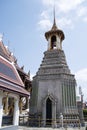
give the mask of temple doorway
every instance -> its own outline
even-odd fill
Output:
[[[46,126],[51,126],[52,124],[52,101],[48,98],[46,101]]]

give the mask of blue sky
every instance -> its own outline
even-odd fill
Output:
[[[0,0],[0,34],[4,34],[3,39],[4,44],[8,46],[9,48],[14,54],[18,60],[19,67],[20,66],[25,66],[24,70],[25,70],[27,73],[30,69],[31,75],[35,75],[41,63],[43,56],[43,52],[47,50],[47,42],[44,36],[44,33],[50,29],[53,23],[53,12],[54,0],[4,0]],[[65,53],[67,62],[70,69],[73,74],[75,74],[77,81],[77,86],[81,86],[84,96],[84,100],[86,100],[87,98],[87,58],[86,60],[87,52],[87,0],[55,0],[55,4],[56,20],[57,26],[64,31],[65,36],[65,40],[63,42],[63,49]]]

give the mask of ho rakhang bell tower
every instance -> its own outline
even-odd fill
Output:
[[[41,64],[32,82],[32,90],[30,106],[30,115],[33,115],[34,118],[39,116],[42,122],[41,123],[42,126],[47,126],[49,123],[51,127],[52,126],[56,126],[59,121],[60,113],[62,113],[64,118],[65,123],[66,122],[66,118],[68,123],[75,123],[79,122],[78,113],[76,102],[76,81],[74,75],[72,74],[71,73],[67,64],[65,55],[63,50],[62,49],[62,41],[63,41],[65,37],[63,31],[56,27],[55,16],[54,18],[54,22],[52,27],[51,30],[45,33],[45,38],[46,38],[48,43],[48,47],[47,51],[44,52],[44,56]]]

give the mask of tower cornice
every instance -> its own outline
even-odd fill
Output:
[[[52,29],[45,33],[45,37],[48,41],[48,39],[51,35],[58,34],[56,35],[60,36],[61,40],[64,40],[65,39],[65,35],[64,35],[63,31],[55,28],[56,29]]]

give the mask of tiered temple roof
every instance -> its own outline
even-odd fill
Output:
[[[24,76],[27,75],[27,76],[26,76],[28,81],[29,81],[28,75],[25,73],[22,71],[24,70],[21,70],[17,63],[17,61],[15,57],[16,56],[12,56],[14,55],[9,51],[7,47],[6,48],[1,40],[0,42],[0,88],[1,90],[11,92],[16,93],[23,96],[29,96],[29,92],[25,90],[25,86],[21,78],[19,73],[17,72],[20,71],[25,75]]]

